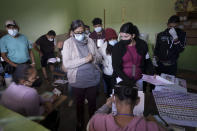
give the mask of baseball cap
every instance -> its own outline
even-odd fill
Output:
[[[17,26],[16,22],[13,20],[7,20],[5,23],[5,25],[6,27],[11,26]]]

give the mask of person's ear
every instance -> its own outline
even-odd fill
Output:
[[[134,39],[136,35],[134,34],[130,35],[132,36],[132,39]]]

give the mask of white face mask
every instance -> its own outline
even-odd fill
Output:
[[[102,31],[102,27],[98,27],[94,28],[94,30],[98,33]]]
[[[49,38],[48,40],[52,42],[53,40],[53,38]]]
[[[12,36],[14,37],[18,34],[18,30],[16,29],[8,29],[8,33]]]
[[[109,43],[110,45],[114,46],[117,42],[117,40],[110,40]]]
[[[84,32],[83,34],[74,34],[75,39],[79,41],[83,41],[85,36]]]

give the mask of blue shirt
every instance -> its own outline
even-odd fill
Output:
[[[7,53],[7,55],[8,59],[12,61],[13,62],[18,64],[27,62],[30,58],[29,53],[29,49],[33,48],[32,47],[29,42],[26,36],[25,36],[21,34],[19,34],[19,36],[15,38],[8,34],[6,35],[0,39],[1,54],[2,53]]]

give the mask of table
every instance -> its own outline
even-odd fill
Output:
[[[3,127],[3,131],[49,131],[49,130],[35,122],[34,122],[19,114],[6,108],[1,105],[0,106],[0,127]],[[9,121],[10,122],[5,123],[1,122],[4,120],[5,120],[5,119]]]

